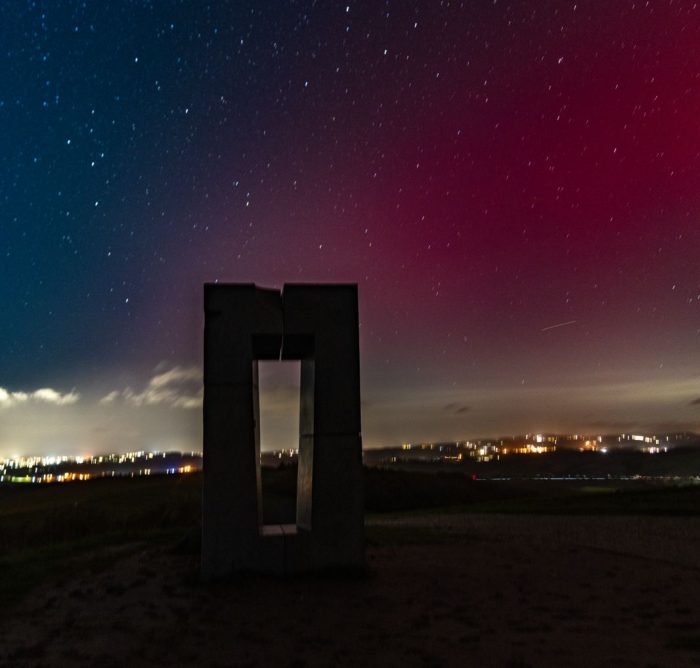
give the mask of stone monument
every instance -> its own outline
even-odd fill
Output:
[[[205,284],[204,389],[204,469],[201,570],[204,579],[219,578],[238,571],[285,573],[334,568],[358,568],[364,565],[363,511],[357,286],[348,284],[285,284],[282,291],[259,288],[252,284]],[[296,525],[263,525],[261,499],[258,360],[301,360],[300,405]]]

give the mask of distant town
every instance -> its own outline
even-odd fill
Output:
[[[401,461],[440,461],[445,462],[470,460],[483,463],[497,461],[510,456],[539,455],[555,453],[559,450],[579,452],[595,452],[603,454],[618,452],[639,452],[649,454],[662,454],[680,448],[696,447],[700,450],[700,435],[690,432],[660,434],[633,434],[627,433],[602,435],[562,434],[531,434],[493,439],[485,439],[451,442],[419,443],[405,443],[399,448],[377,451],[365,451],[365,457],[377,464],[374,452],[382,452],[385,456],[382,463],[395,463]]]
[[[510,437],[444,442],[405,443],[396,447],[365,450],[363,455],[364,465],[373,467],[439,469],[462,470],[477,476],[493,479],[503,475],[543,476],[648,475],[656,474],[700,476],[700,435],[690,432],[658,434],[634,434],[628,433],[600,435],[565,434],[528,434]],[[78,457],[59,456],[0,458],[0,484],[49,484],[86,481],[103,478],[117,478],[159,475],[185,475],[202,470],[202,452],[138,452]],[[269,469],[295,465],[298,452],[294,449],[261,452],[261,465]]]
[[[14,459],[0,459],[0,483],[17,483],[46,484],[85,481],[99,478],[136,477],[155,475],[171,475],[186,474],[201,470],[202,458],[201,453],[159,452],[150,452],[141,451],[121,454],[111,454],[83,457],[53,456],[39,457],[22,457]]]

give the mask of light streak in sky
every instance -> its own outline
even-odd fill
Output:
[[[559,323],[549,326],[546,327],[540,330],[543,332],[553,329],[562,327],[574,324],[578,321],[576,320],[570,320],[572,321],[568,321]]]

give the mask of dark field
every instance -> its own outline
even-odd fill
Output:
[[[186,552],[197,553],[201,510],[201,474],[127,479],[109,479],[75,483],[38,486],[20,485],[0,485],[0,600],[15,600],[35,583],[71,570],[76,561],[87,555],[92,559],[96,550],[143,543],[165,545]],[[373,515],[417,512],[609,515],[625,514],[688,516],[700,515],[700,486],[672,486],[633,481],[586,482],[538,481],[500,481],[474,480],[457,473],[422,473],[365,469],[366,512],[370,520]],[[263,469],[264,515],[266,523],[294,522],[296,468]],[[404,536],[404,530],[373,527],[370,521],[367,531],[368,542],[391,542],[393,531],[397,538]]]
[[[365,462],[375,466],[381,465],[402,470],[440,472],[446,468],[466,474],[475,474],[481,477],[585,476],[589,477],[652,476],[686,476],[700,473],[700,447],[675,447],[667,453],[653,455],[633,450],[616,450],[604,454],[600,452],[583,452],[561,448],[555,452],[529,456],[508,455],[489,462],[477,462],[468,457],[459,462],[428,461],[406,460],[407,454],[399,449],[366,451]],[[397,462],[386,462],[395,457]]]
[[[396,665],[409,666],[472,665],[516,666],[565,665],[700,665],[700,629],[697,624],[700,577],[696,556],[700,551],[700,486],[665,486],[641,482],[474,481],[460,474],[415,473],[369,469],[365,470],[368,573],[359,577],[248,578],[204,587],[197,580],[201,478],[199,474],[38,486],[0,486],[0,666],[94,665],[181,665],[234,666]],[[264,510],[267,523],[289,521],[294,515],[295,469],[264,470]]]

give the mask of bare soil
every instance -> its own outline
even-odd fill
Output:
[[[181,555],[168,548],[125,546],[102,558],[104,563],[41,586],[0,620],[0,666],[132,666],[274,666],[296,668],[307,666],[491,666],[514,668],[549,666],[679,666],[700,666],[700,520],[693,517],[614,517],[481,515],[451,514],[374,519],[369,521],[368,572],[362,576],[242,577],[223,583],[204,585],[196,581],[197,555]]]

